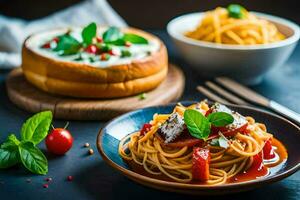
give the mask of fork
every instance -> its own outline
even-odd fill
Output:
[[[294,111],[280,104],[261,95],[239,83],[227,77],[217,77],[214,82],[210,81],[206,81],[204,86],[197,86],[197,90],[210,99],[217,102],[225,104],[232,104],[248,106],[253,106],[258,105],[273,111],[299,124],[300,124],[300,115]]]

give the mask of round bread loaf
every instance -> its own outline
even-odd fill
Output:
[[[92,98],[112,98],[129,96],[148,91],[158,86],[165,78],[167,74],[168,62],[167,50],[164,44],[156,37],[143,31],[131,28],[124,28],[121,32],[132,33],[139,35],[156,44],[157,48],[146,56],[139,58],[133,58],[124,62],[112,63],[104,67],[98,66],[92,63],[84,63],[71,60],[66,60],[44,53],[40,48],[40,44],[37,40],[41,40],[49,34],[54,35],[66,31],[66,29],[58,29],[45,33],[34,34],[25,40],[22,51],[22,68],[25,76],[28,81],[37,87],[49,93],[75,97]]]

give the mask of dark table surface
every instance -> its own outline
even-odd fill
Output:
[[[104,126],[106,122],[94,121],[71,121],[69,127],[74,139],[73,148],[64,156],[57,157],[46,153],[45,144],[39,145],[49,159],[49,172],[47,176],[32,175],[21,167],[15,167],[8,170],[0,170],[0,200],[9,199],[33,199],[46,200],[54,199],[58,200],[77,199],[148,199],[199,199],[199,197],[182,195],[178,194],[159,191],[142,186],[124,177],[116,171],[109,167],[101,158],[97,151],[96,144],[96,137],[100,128]],[[300,113],[300,70],[299,66],[300,62],[300,46],[298,46],[289,61],[283,66],[269,73],[260,85],[253,87],[253,89],[274,100],[285,105]],[[214,197],[200,197],[210,199],[262,199],[266,200],[271,199],[300,199],[300,172],[299,172],[284,180],[252,191],[230,195]],[[0,143],[4,140],[9,133],[14,133],[18,134],[23,121],[32,114],[18,108],[9,101],[6,93],[4,80],[9,71],[0,71]],[[186,86],[184,94],[181,100],[199,100],[203,98],[195,89],[197,85],[203,82],[205,78],[191,70],[180,58],[166,33],[162,31],[153,31],[153,33],[158,35],[166,44],[168,48],[171,62],[175,63],[182,67],[186,77]],[[82,146],[86,142],[90,143],[95,152],[91,157],[87,153],[87,149]],[[49,188],[42,188],[46,177],[50,177],[54,180],[49,184]],[[53,123],[55,127],[63,127],[66,121],[56,120]],[[74,176],[73,182],[68,182],[65,178],[70,175]],[[31,179],[31,183],[26,182],[27,179]]]

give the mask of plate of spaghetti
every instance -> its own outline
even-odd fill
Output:
[[[200,72],[214,76],[223,75],[232,77],[246,84],[256,84],[260,82],[264,74],[272,68],[283,65],[293,51],[300,37],[300,30],[297,24],[286,19],[264,13],[249,11],[245,7],[235,4],[231,4],[226,7],[218,7],[214,9],[203,12],[190,13],[174,18],[168,23],[167,28],[168,33],[174,42],[181,56],[193,67]]]
[[[113,120],[99,133],[97,141],[99,151],[104,160],[113,167],[129,178],[139,183],[162,190],[196,194],[220,194],[248,190],[272,182],[280,180],[296,172],[300,166],[300,156],[295,154],[300,136],[300,128],[290,122],[276,115],[253,108],[237,106],[228,106],[217,103],[210,103],[206,101],[199,102],[186,102],[165,106],[146,108],[128,113]]]

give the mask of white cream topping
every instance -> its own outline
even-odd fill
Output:
[[[128,50],[130,51],[131,55],[130,57],[111,56],[109,60],[104,61],[97,59],[93,62],[90,61],[90,59],[84,59],[79,61],[75,60],[78,56],[78,54],[61,56],[57,52],[50,50],[52,49],[47,49],[41,48],[42,45],[48,42],[54,38],[63,34],[67,32],[68,29],[60,29],[58,30],[52,30],[48,32],[44,32],[34,35],[28,39],[26,43],[27,47],[43,56],[57,60],[72,62],[83,63],[91,65],[91,66],[104,68],[116,65],[127,64],[131,63],[134,60],[142,59],[148,56],[153,53],[158,51],[160,47],[159,41],[155,40],[148,40],[149,44],[133,44],[129,47],[123,46],[118,46],[112,45],[112,47],[115,51]],[[80,42],[82,42],[81,33],[82,28],[72,28],[70,34]],[[108,28],[98,28],[97,35],[101,35]],[[81,57],[93,57],[93,54],[88,54],[90,53],[83,52]]]

